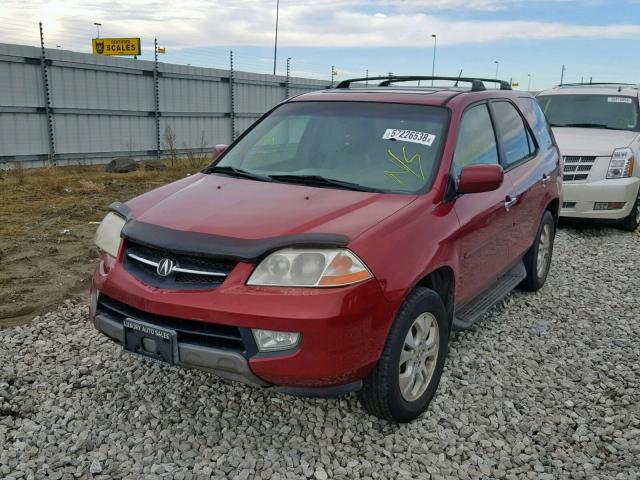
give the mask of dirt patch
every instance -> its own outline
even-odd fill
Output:
[[[72,296],[87,297],[91,273],[96,263],[97,252],[93,244],[93,238],[97,224],[106,212],[109,204],[114,201],[125,201],[144,192],[197,171],[196,167],[186,162],[176,162],[164,170],[137,171],[125,174],[105,173],[104,166],[88,167],[66,167],[0,172],[0,316],[0,328],[28,322],[35,316],[55,307],[63,299]]]

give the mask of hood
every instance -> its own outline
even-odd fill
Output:
[[[628,147],[638,135],[638,132],[619,130],[613,130],[589,128],[559,127],[553,127],[552,129],[558,145],[563,156],[572,155],[599,156],[611,156],[614,149]]]
[[[261,239],[309,233],[323,233],[344,235],[351,239],[415,200],[415,195],[383,194],[248,180],[212,174],[197,174],[137,197],[128,203],[134,220],[175,230],[202,233],[240,239]]]

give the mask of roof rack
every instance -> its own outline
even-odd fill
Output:
[[[350,87],[351,83],[357,82],[382,80],[377,86],[384,87],[389,86],[394,83],[423,80],[443,80],[456,82],[455,87],[458,82],[471,83],[471,91],[481,91],[486,90],[484,82],[496,83],[500,85],[500,90],[512,90],[510,83],[506,81],[495,79],[460,77],[430,76],[381,76],[379,77],[366,77],[349,79],[339,82],[336,89],[345,89]]]

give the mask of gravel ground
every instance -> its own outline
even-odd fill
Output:
[[[266,478],[348,478],[589,478],[640,479],[640,317],[639,306],[640,236],[606,228],[563,228],[558,235],[553,266],[547,285],[537,294],[514,293],[471,330],[454,336],[445,373],[430,410],[414,423],[397,427],[366,415],[352,396],[335,400],[301,399],[225,382],[207,374],[157,365],[121,352],[120,347],[104,339],[86,323],[86,307],[69,302],[27,326],[0,330],[0,478]]]

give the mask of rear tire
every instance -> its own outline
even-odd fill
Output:
[[[639,193],[634,206],[628,216],[619,223],[619,228],[632,232],[636,230],[640,224],[640,191]]]
[[[549,211],[545,211],[534,243],[524,256],[523,260],[526,270],[527,275],[517,288],[522,290],[534,292],[542,288],[546,280],[551,264],[555,234],[555,222],[553,216]]]
[[[425,411],[436,392],[443,370],[448,348],[449,326],[445,306],[440,296],[435,291],[418,286],[407,298],[401,308],[391,328],[384,348],[376,367],[364,381],[358,397],[365,410],[379,418],[401,423],[409,422]]]

